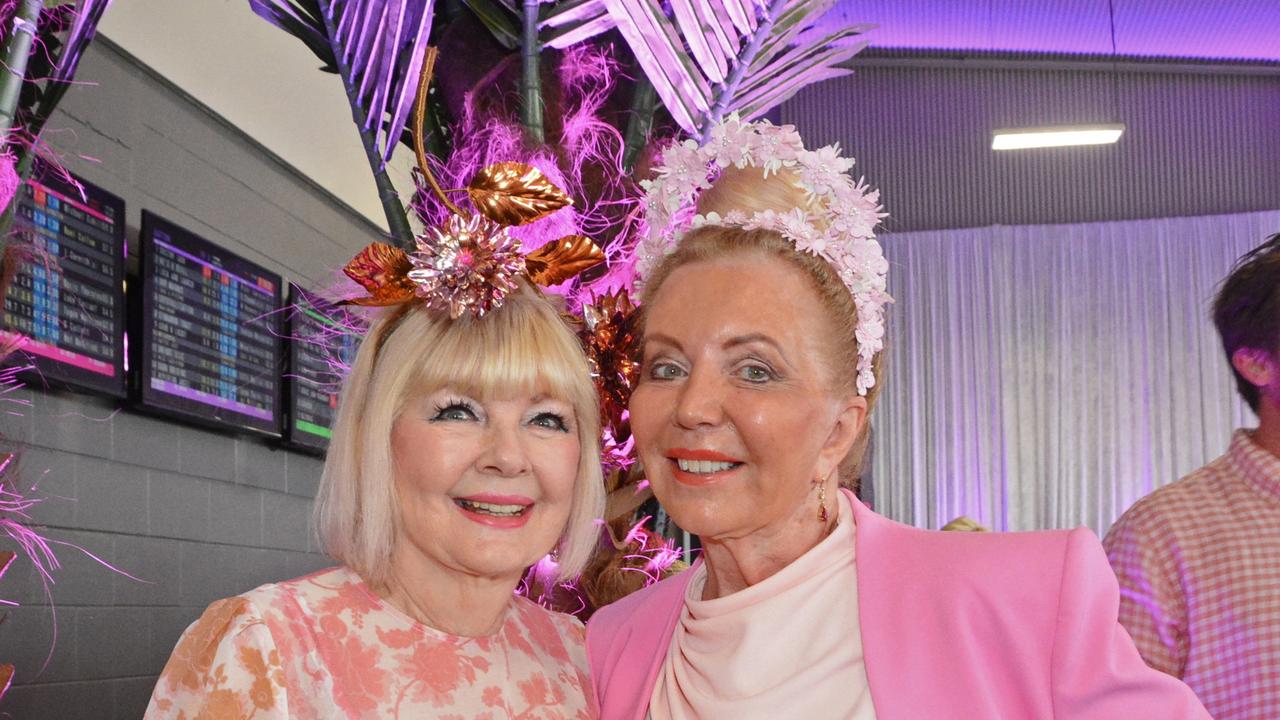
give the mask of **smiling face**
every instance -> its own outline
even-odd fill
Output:
[[[706,539],[728,540],[760,533],[785,533],[792,524],[813,524],[817,506],[814,479],[833,478],[864,420],[866,401],[834,390],[823,360],[827,349],[819,299],[802,272],[781,259],[752,251],[692,262],[674,269],[646,305],[641,378],[631,398],[631,422],[641,462],[659,500],[679,526]]]
[[[418,561],[449,572],[479,577],[518,580],[523,570],[549,552],[565,530],[572,505],[581,449],[573,407],[567,402],[538,396],[522,396],[500,400],[469,397],[446,388],[411,400],[394,422],[391,440],[399,515],[393,565]]]

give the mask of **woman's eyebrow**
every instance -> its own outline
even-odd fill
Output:
[[[540,393],[530,397],[530,404],[533,405],[544,403],[557,403],[571,406],[573,402],[551,393]]]
[[[781,345],[769,335],[761,333],[754,333],[731,337],[724,342],[723,347],[727,349],[742,345],[760,343],[766,344],[774,348],[785,360],[786,354]]]
[[[670,346],[679,351],[683,352],[683,347],[676,338],[660,333],[654,333],[652,334],[646,334],[642,339],[641,347],[647,346],[651,343],[656,342]]]

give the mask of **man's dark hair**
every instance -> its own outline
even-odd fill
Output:
[[[1213,318],[1222,340],[1229,364],[1236,351],[1242,348],[1259,349],[1280,359],[1280,234],[1275,234],[1261,245],[1241,257],[1228,277],[1224,280],[1213,304]],[[1242,376],[1232,365],[1239,391],[1255,413],[1259,408],[1260,396],[1259,389]]]

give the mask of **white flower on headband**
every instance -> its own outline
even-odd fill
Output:
[[[827,259],[852,294],[857,310],[858,373],[856,384],[859,395],[866,395],[875,384],[873,361],[884,345],[886,305],[893,301],[886,291],[888,263],[874,234],[875,227],[885,215],[879,205],[879,194],[847,175],[855,160],[841,156],[838,144],[808,151],[792,125],[775,126],[767,121],[744,123],[734,114],[713,128],[704,147],[689,139],[666,147],[654,179],[640,183],[645,190],[647,235],[636,250],[636,274],[643,280],[663,257],[674,250],[680,236],[692,228],[712,225],[771,230],[793,242],[798,250]],[[697,198],[728,167],[757,167],[767,176],[786,168],[795,173],[801,187],[820,209],[814,213],[800,207],[786,212],[768,210],[752,213],[734,209],[723,214],[695,215]]]

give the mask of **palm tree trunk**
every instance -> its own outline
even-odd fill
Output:
[[[17,106],[25,78],[27,64],[34,38],[37,31],[40,11],[43,6],[42,0],[22,0],[12,20],[13,27],[5,49],[3,61],[5,66],[0,77],[0,128],[4,133],[4,146],[8,145],[8,134],[14,122]]]
[[[539,61],[540,48],[538,30],[539,0],[523,0],[523,31],[521,40],[522,58],[522,70],[521,95],[523,100],[522,115],[522,123],[533,140],[538,144],[545,144]]]
[[[377,127],[366,127],[356,88],[350,83],[350,68],[343,58],[342,49],[334,47],[333,52],[351,109],[353,118],[360,132],[360,136],[378,191],[393,243],[402,249],[408,251],[414,249],[414,236],[407,219],[405,210],[399,194],[386,171],[386,166],[378,150],[376,140]],[[329,38],[337,37],[337,31],[328,13],[322,13]]]

